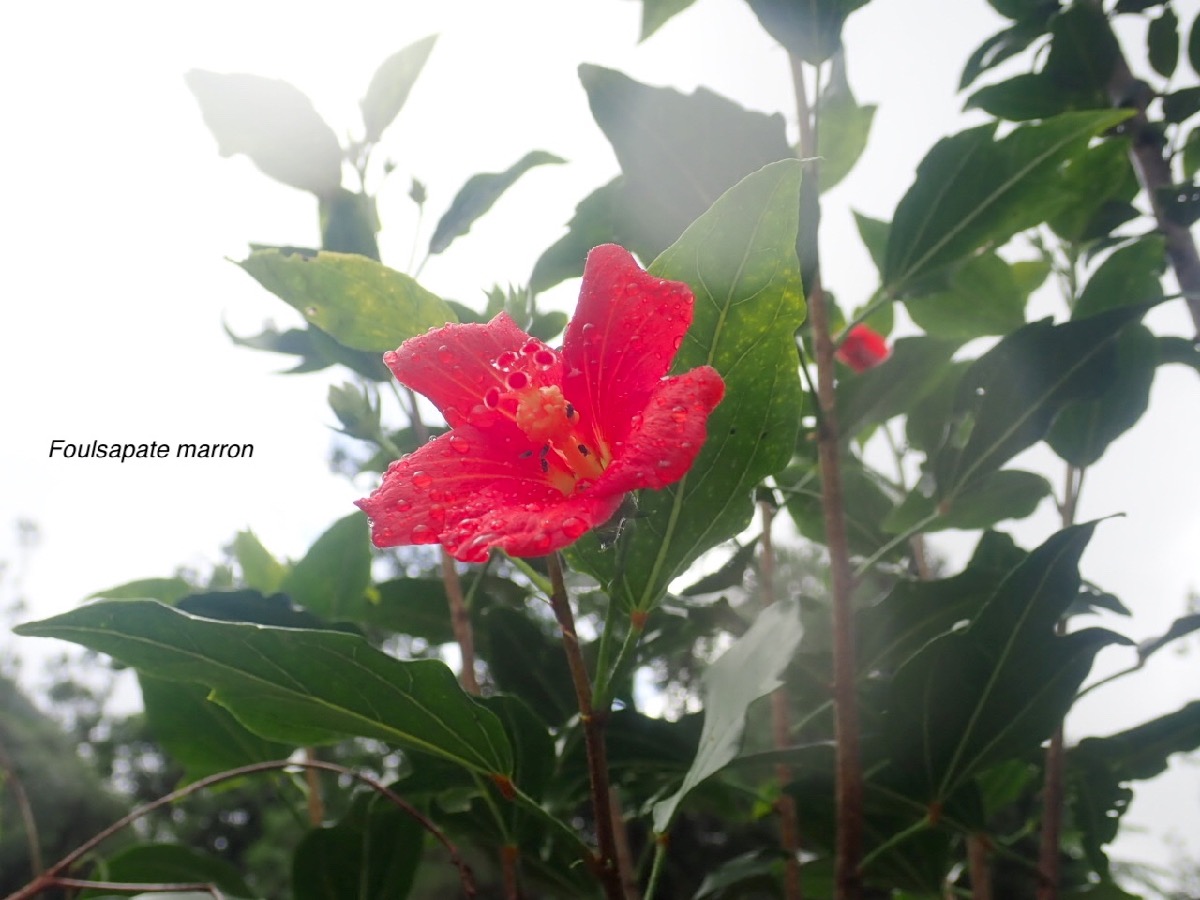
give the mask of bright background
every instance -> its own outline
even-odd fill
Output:
[[[16,518],[33,519],[43,534],[22,586],[35,618],[71,608],[91,592],[136,578],[170,574],[177,565],[208,567],[237,530],[251,527],[276,554],[295,557],[371,483],[354,485],[328,471],[332,417],[324,400],[332,375],[280,376],[287,358],[234,348],[222,329],[256,334],[265,319],[292,325],[292,313],[226,259],[244,259],[249,242],[316,245],[315,199],[262,177],[245,158],[221,159],[181,76],[193,68],[281,77],[304,91],[339,135],[358,130],[358,102],[376,66],[392,52],[431,32],[441,34],[428,65],[379,151],[398,165],[380,193],[383,260],[405,268],[414,238],[415,208],[407,197],[410,175],[429,186],[421,246],[460,185],[474,172],[504,170],[531,148],[546,149],[570,162],[531,170],[468,234],[424,267],[421,283],[441,295],[477,305],[488,286],[524,283],[539,252],[559,236],[579,199],[617,173],[616,161],[591,118],[574,70],[583,61],[614,67],[642,81],[689,91],[702,84],[753,109],[783,113],[795,127],[786,58],[737,0],[700,0],[643,45],[636,44],[641,4],[627,0],[441,0],[437,3],[212,2],[11,4],[0,32],[0,93],[4,323],[0,327],[0,560],[14,559]],[[851,224],[850,208],[887,219],[932,142],[972,123],[954,89],[968,52],[1004,24],[982,0],[877,0],[851,17],[846,32],[851,83],[860,101],[880,104],[867,153],[843,184],[826,194],[822,252],[827,284],[850,306],[866,300],[876,276]],[[1136,613],[1131,621],[1110,623],[1139,640],[1162,633],[1200,585],[1199,383],[1194,372],[1169,367],[1158,374],[1149,415],[1089,473],[1080,518],[1126,514],[1101,526],[1084,562],[1086,576],[1119,596]],[[1165,650],[1143,674],[1091,695],[1069,721],[1070,737],[1109,733],[1174,709],[1200,694],[1195,640],[1191,655]],[[1200,857],[1200,775],[1195,762],[1175,759],[1169,775],[1141,789],[1114,855],[1169,864],[1175,840]],[[54,438],[76,441],[252,442],[253,460],[48,460]],[[1056,514],[1048,504],[1014,531],[1031,547],[1056,529]],[[1187,319],[1177,303],[1150,320],[1160,332],[1187,334]],[[1036,448],[1017,462],[1057,477],[1062,466]],[[973,538],[951,535],[933,543],[958,564]],[[1100,658],[1100,672],[1127,665],[1130,653],[1110,649]],[[1176,1],[1179,19],[1191,23],[1200,3]],[[31,657],[48,650],[43,642],[23,641],[15,649]],[[572,303],[571,285],[550,295],[565,309]],[[1134,57],[1143,37],[1134,27],[1124,39]],[[0,651],[14,651],[15,638],[0,633]]]

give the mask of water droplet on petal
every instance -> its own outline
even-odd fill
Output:
[[[694,446],[692,442],[688,441],[685,441],[680,443],[680,448],[684,450],[690,450]]]
[[[672,464],[670,460],[664,459],[660,459],[657,463],[658,468],[662,469],[669,468]]]
[[[631,417],[630,424],[631,429],[635,429],[639,428],[643,420],[643,416],[639,414],[635,414],[635,415]]]
[[[452,364],[456,359],[455,355],[451,349],[445,345],[443,345],[438,348],[437,353],[439,360],[444,364]]]
[[[567,537],[573,540],[577,538],[587,531],[588,527],[585,521],[578,517],[572,516],[564,519],[561,525],[562,530]]]
[[[452,449],[459,453],[466,454],[470,449],[470,444],[467,439],[457,434],[452,434],[448,442]]]
[[[433,482],[433,477],[427,473],[422,471],[417,471],[411,474],[411,481],[416,487],[424,489],[430,486]]]
[[[414,539],[429,535],[433,531],[428,525],[422,523],[415,526],[412,530],[411,534]]]
[[[681,347],[684,339],[683,335],[679,335],[674,339],[673,344],[675,350],[679,350]]]
[[[676,423],[682,423],[686,421],[688,417],[688,413],[685,407],[677,405],[672,408],[671,417]]]
[[[518,362],[518,355],[512,351],[505,351],[498,356],[495,361],[494,365],[502,371],[508,371]]]
[[[548,550],[551,544],[551,539],[549,535],[543,532],[539,532],[532,537],[531,542],[532,548],[536,550]]]
[[[591,322],[586,322],[582,327],[582,331],[585,335],[590,332],[594,331],[595,325]]]

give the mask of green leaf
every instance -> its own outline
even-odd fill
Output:
[[[864,151],[877,107],[873,105],[858,105],[850,89],[845,70],[844,53],[835,54],[829,86],[823,91],[818,109],[818,154],[821,159],[819,170],[820,188],[822,192],[835,186],[849,173]]]
[[[366,133],[365,138],[368,143],[378,142],[386,128],[393,122],[405,103],[417,78],[422,70],[437,39],[437,35],[430,35],[409,45],[387,58],[375,72],[360,105]]]
[[[908,337],[899,339],[893,345],[891,354],[883,363],[866,371],[842,378],[837,385],[837,403],[840,431],[847,437],[857,435],[908,411],[912,405],[934,387],[957,347],[957,343],[928,337]]]
[[[1082,468],[1098,461],[1109,445],[1137,422],[1148,407],[1150,391],[1158,364],[1155,336],[1140,323],[1127,328],[1117,339],[1115,360],[1098,396],[1067,405],[1059,414],[1046,436],[1046,441],[1054,452],[1071,465]]]
[[[152,601],[130,600],[95,603],[43,621],[18,626],[22,635],[52,637],[79,643],[162,678],[199,683],[212,687],[212,699],[230,711],[242,724],[266,739],[299,744],[321,744],[348,736],[371,737],[434,754],[485,775],[511,773],[512,755],[499,721],[460,690],[452,672],[441,661],[400,661],[375,649],[360,637],[340,632],[281,628],[201,619]]]
[[[520,696],[541,719],[553,726],[559,726],[579,712],[570,671],[559,640],[553,640],[527,615],[512,609],[495,606],[484,615],[478,636],[481,651],[500,690]]]
[[[927,803],[941,801],[975,774],[1010,756],[1035,751],[1060,722],[1091,666],[1096,651],[1120,638],[1099,628],[1057,636],[1053,627],[1079,591],[1078,560],[1094,529],[1094,523],[1062,530],[1033,552],[1008,577],[967,628],[945,634],[926,645],[895,674],[882,739],[897,767],[913,779],[915,796]]]
[[[1056,83],[1042,72],[1019,74],[1000,82],[979,88],[967,100],[966,109],[979,109],[995,117],[1015,121],[1028,121],[1036,119],[1046,119],[1072,111],[1096,108],[1096,99],[1091,92],[1072,91]]]
[[[618,208],[622,242],[645,260],[652,259],[674,243],[691,223],[738,181],[766,164],[791,157],[783,118],[750,111],[702,87],[690,95],[641,84],[616,71],[584,64],[579,71],[595,120],[611,144],[623,172]]]
[[[423,288],[413,279],[362,256],[327,252],[314,255],[286,253],[274,250],[260,250],[238,264],[267,289],[301,312],[308,321],[348,348],[376,353],[394,349],[407,339],[434,327],[455,321],[455,314],[443,300]]]
[[[1109,231],[1126,219],[1113,217],[1113,211],[1124,211],[1139,192],[1139,186],[1130,161],[1128,139],[1109,138],[1070,159],[1062,171],[1059,188],[1071,196],[1071,202],[1047,221],[1050,226],[1065,241],[1080,242],[1106,237]]]
[[[855,211],[854,216],[859,234],[878,271],[882,274],[885,264],[887,245],[890,232],[890,223],[869,217]]]
[[[285,184],[323,196],[336,190],[341,184],[342,152],[335,134],[316,111],[308,97],[287,82],[246,74],[223,74],[192,69],[185,76],[186,83],[199,102],[206,125],[216,138],[220,155],[246,154],[265,175]]]
[[[1200,74],[1200,13],[1198,13],[1191,26],[1189,33],[1188,45],[1187,50],[1189,63],[1195,73]]]
[[[1180,184],[1156,189],[1156,198],[1165,218],[1179,225],[1190,228],[1196,221],[1200,221],[1200,188],[1193,184]]]
[[[1019,470],[1000,470],[982,474],[957,494],[951,503],[938,503],[935,498],[915,489],[882,524],[883,528],[892,533],[902,533],[919,526],[920,532],[929,533],[950,529],[969,530],[988,528],[1006,520],[1026,518],[1032,514],[1043,499],[1052,495],[1052,486],[1043,476]]]
[[[374,795],[359,794],[349,811],[336,825],[310,830],[295,849],[292,868],[292,894],[295,900],[401,900],[409,896],[416,871],[421,862],[425,830],[409,813]]]
[[[898,581],[886,597],[874,606],[862,609],[857,616],[856,632],[859,640],[858,663],[860,673],[865,675],[875,671],[893,672],[934,638],[949,633],[958,622],[973,620],[1005,579],[1027,556],[1007,534],[986,531],[980,539],[969,563],[961,573],[948,578],[923,581]]]
[[[623,216],[621,211],[625,202],[625,180],[621,175],[612,181],[594,191],[581,201],[568,225],[568,232],[540,255],[530,277],[530,289],[535,292],[541,292],[569,278],[581,276],[588,251],[598,245],[610,242],[620,244],[636,251],[635,243],[622,229]]]
[[[671,18],[691,6],[696,0],[642,0],[642,20],[639,41],[644,41],[649,37]]]
[[[747,709],[753,701],[773,691],[782,684],[782,674],[796,649],[802,634],[798,603],[790,598],[777,602],[761,612],[750,629],[707,669],[702,678],[705,716],[697,754],[677,793],[653,805],[653,829],[659,835],[667,832],[679,804],[692,789],[729,763],[739,751]]]
[[[865,4],[868,0],[746,0],[768,34],[791,54],[812,65],[824,62],[841,48],[841,34],[844,23],[849,14]]]
[[[1200,701],[1193,701],[1178,710],[1109,737],[1085,739],[1068,751],[1066,765],[1069,809],[1072,819],[1081,831],[1083,848],[1090,863],[1103,875],[1108,874],[1108,862],[1102,847],[1116,838],[1122,816],[1134,794],[1127,785],[1129,781],[1150,779],[1165,772],[1170,758],[1175,753],[1191,753],[1200,747]]]
[[[1050,51],[1043,72],[1056,84],[1070,90],[1094,92],[1097,96],[1097,107],[1105,104],[1103,92],[1111,76],[1121,52],[1103,8],[1089,3],[1073,3],[1053,19]]]
[[[246,883],[235,866],[224,860],[191,848],[179,845],[145,843],[126,847],[104,863],[104,881],[152,884],[184,884],[207,883],[216,886],[224,894],[241,898],[254,898],[255,894]],[[98,898],[107,894],[110,889],[86,889],[80,898]],[[146,897],[185,896],[177,892],[172,894],[154,893],[140,895]],[[206,893],[185,895],[191,897],[212,897]]]
[[[399,578],[380,583],[371,592],[362,619],[369,626],[421,638],[433,646],[455,641],[444,583],[441,577]],[[467,599],[472,621],[477,629],[481,627],[481,614],[493,605],[518,606],[524,602],[528,592],[509,579],[486,574],[481,570],[473,570],[462,576],[462,586]]]
[[[139,676],[145,714],[151,733],[167,753],[184,768],[186,781],[192,781],[219,772],[249,764],[288,758],[295,748],[293,744],[268,741],[249,731],[225,709],[208,699],[208,689],[200,684],[164,680],[140,671]]]
[[[525,173],[535,166],[566,162],[561,158],[540,149],[528,153],[520,160],[504,172],[475,174],[465,183],[437,224],[429,246],[430,254],[442,253],[454,239],[467,233],[474,222],[490,210],[499,197]]]
[[[1200,630],[1200,613],[1192,613],[1175,620],[1164,634],[1141,642],[1137,646],[1139,662],[1144,663],[1149,657],[1168,644],[1183,637],[1187,636]]]
[[[1170,5],[1164,7],[1159,16],[1151,20],[1148,27],[1147,40],[1149,62],[1156,72],[1166,78],[1171,78],[1178,64],[1180,47],[1179,25],[1178,18]]]
[[[272,594],[278,591],[287,570],[262,544],[252,530],[238,532],[232,544],[232,553],[241,571],[242,579],[246,586],[265,594]],[[153,597],[167,602],[163,597]]]
[[[939,142],[919,165],[916,180],[897,207],[892,226],[883,275],[884,284],[894,293],[902,293],[935,271],[970,255],[981,246],[1002,244],[1018,231],[1034,226],[1056,213],[1068,199],[1056,188],[1062,163],[1085,148],[1090,137],[1128,118],[1129,111],[1113,111],[1064,114],[1036,125],[1021,126],[1000,140],[994,140],[995,125],[978,126]]]
[[[786,467],[795,443],[801,400],[794,335],[805,312],[795,252],[801,162],[791,159],[764,168],[729,191],[648,269],[654,276],[688,283],[696,297],[694,321],[674,361],[674,372],[686,371],[705,364],[714,366],[724,378],[727,398],[708,419],[708,439],[688,475],[663,491],[640,493],[640,517],[622,535],[615,553],[602,553],[594,535],[576,544],[575,557],[610,588],[612,599],[633,608],[651,609],[676,574],[695,557],[743,529],[752,515],[752,492],[761,479]]]
[[[287,596],[280,594],[266,596],[254,590],[225,590],[190,594],[176,603],[176,608],[193,616],[230,622],[246,623],[284,628],[303,628],[321,630],[334,630],[357,634],[352,626],[331,625],[316,615],[295,606]]]
[[[1051,9],[1045,4],[1032,14],[991,36],[972,53],[964,67],[958,90],[963,91],[985,71],[1024,51],[1036,39],[1047,32]]]
[[[281,584],[280,590],[301,607],[331,620],[353,619],[360,613],[370,581],[371,549],[368,521],[361,512],[355,511],[335,523],[320,536],[303,558],[294,565]]]
[[[1157,338],[1159,365],[1179,364],[1191,367],[1200,375],[1200,344],[1195,341],[1175,336],[1162,336]]]
[[[968,368],[957,388],[948,433],[930,460],[940,501],[951,500],[967,483],[987,472],[998,468],[1014,455],[1042,439],[1056,417],[1069,403],[1098,396],[1113,375],[1116,352],[1115,339],[1122,329],[1145,313],[1142,307],[1123,307],[1078,321],[1055,325],[1048,320],[1032,323],[1008,335]]]
[[[193,586],[179,576],[169,578],[152,578],[135,580],[118,586],[93,593],[87,599],[103,598],[116,600],[137,599],[154,599],[166,604],[173,604],[194,591]]]
[[[951,275],[946,289],[935,293],[907,298],[906,307],[912,320],[930,336],[963,341],[983,336],[1007,334],[1025,323],[1025,306],[1028,294],[1017,281],[1012,266],[992,251],[971,257]]]
[[[880,485],[875,475],[865,468],[861,460],[849,453],[843,453],[841,460],[842,490],[844,501],[847,539],[852,553],[861,556],[871,556],[892,538],[880,526],[891,514],[895,505],[893,499]],[[784,491],[787,510],[801,535],[817,543],[827,543],[822,498],[822,489],[817,462],[814,458],[794,465],[776,476],[776,480]],[[894,556],[904,548],[898,548]]]
[[[1183,177],[1190,181],[1195,179],[1195,175],[1200,169],[1200,127],[1195,127],[1190,131],[1183,149],[1182,157],[1183,163]]]
[[[1167,122],[1176,123],[1182,123],[1200,111],[1200,87],[1193,86],[1180,89],[1165,95],[1162,101],[1164,117]]]
[[[321,230],[321,242],[323,251],[356,254],[378,261],[380,256],[376,235],[381,228],[374,198],[363,193],[354,193],[343,188],[339,188],[320,199],[318,211]]]

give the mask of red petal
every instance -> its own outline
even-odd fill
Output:
[[[692,294],[687,285],[654,277],[642,270],[628,251],[614,244],[595,247],[587,257],[577,311],[566,331],[563,348],[564,394],[586,417],[609,444],[625,440],[633,417],[642,412],[662,377],[667,373],[692,319]]]
[[[858,324],[850,329],[836,353],[836,358],[857,372],[862,372],[883,362],[890,354],[885,338],[866,325]]]
[[[450,324],[410,339],[395,351],[386,352],[383,358],[398,380],[431,400],[438,408],[452,427],[467,422],[476,406],[481,406],[484,395],[492,385],[504,390],[503,376],[492,364],[505,351],[517,352],[531,339],[506,313],[501,313],[486,324]]]
[[[475,562],[486,560],[490,547],[501,547],[516,556],[540,556],[574,542],[580,535],[611,517],[622,497],[590,490],[567,497],[543,475],[535,449],[528,441],[498,438],[495,429],[484,431],[466,425],[438,438],[390,465],[378,490],[356,504],[372,519],[372,541],[380,547],[440,542],[460,560]]]
[[[642,414],[635,417],[623,446],[614,450],[615,460],[596,483],[595,488],[606,493],[623,493],[639,488],[659,489],[677,481],[689,470],[707,436],[706,419],[724,396],[724,382],[714,368],[702,366],[680,375],[660,382]]]

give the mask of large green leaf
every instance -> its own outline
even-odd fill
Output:
[[[632,249],[645,259],[653,258],[676,241],[689,225],[740,179],[769,163],[791,157],[783,118],[750,111],[702,87],[690,95],[639,83],[616,71],[584,64],[579,71],[594,118],[612,146],[623,173],[620,210],[623,229]]]
[[[912,320],[929,335],[961,341],[983,336],[1005,334],[1025,323],[1024,313],[1028,293],[1018,281],[1012,266],[993,252],[975,255],[954,271],[945,290],[907,299],[906,307]]]
[[[851,170],[865,149],[876,109],[875,105],[859,105],[852,93],[846,73],[844,53],[837,53],[834,58],[829,83],[822,93],[818,110],[818,154],[821,158],[819,171],[820,191],[824,191],[838,184]]]
[[[914,793],[927,804],[942,800],[978,772],[1008,756],[1035,750],[1062,720],[1099,649],[1121,638],[1101,629],[1090,629],[1064,636],[1055,635],[1054,626],[1079,591],[1078,561],[1094,529],[1094,523],[1064,529],[1030,554],[1001,585],[968,627],[943,635],[923,647],[896,674],[882,738],[894,764],[912,780]]]
[[[378,352],[395,349],[404,341],[433,327],[455,321],[455,314],[443,300],[423,288],[413,279],[364,256],[328,252],[308,253],[259,250],[240,263],[241,267],[270,291],[303,314],[308,321],[346,347],[361,351]]]
[[[625,178],[619,176],[596,190],[579,202],[569,224],[567,233],[542,253],[536,262],[530,277],[530,289],[535,292],[541,292],[569,278],[578,277],[582,274],[585,259],[589,250],[603,243],[616,243],[635,251],[641,250],[627,231],[623,211],[626,201]]]
[[[852,12],[865,4],[868,0],[746,0],[765,30],[791,54],[810,64],[814,65],[827,61],[841,46],[841,32],[846,19]]]
[[[391,124],[404,105],[437,39],[437,35],[430,35],[409,45],[387,58],[375,72],[360,105],[366,132],[365,137],[368,142],[377,142],[386,128]]]
[[[402,900],[409,895],[416,871],[422,860],[423,827],[410,815],[381,797],[363,794],[357,797],[349,812],[335,825],[313,829],[301,841],[293,854],[292,895],[296,900]]]
[[[644,41],[671,18],[691,6],[696,0],[642,0],[642,19],[640,36],[639,40]]]
[[[503,607],[489,609],[482,621],[482,627],[477,634],[481,651],[500,690],[518,695],[545,721],[557,728],[579,711],[566,657],[559,642],[553,640],[527,614]]]
[[[253,763],[287,758],[295,750],[294,745],[266,740],[248,730],[225,709],[208,699],[208,689],[202,684],[166,680],[141,672],[139,676],[145,714],[151,731],[158,742],[184,769],[186,779],[191,781],[222,771]]]
[[[912,405],[933,388],[957,347],[955,342],[926,337],[906,337],[896,341],[889,356],[883,363],[864,372],[841,378],[837,386],[837,404],[840,429],[845,436],[851,437],[909,411]]]
[[[467,233],[474,222],[488,211],[505,191],[515,183],[522,175],[535,166],[566,162],[559,157],[545,151],[535,150],[528,153],[504,172],[475,174],[465,183],[437,224],[429,246],[429,253],[434,254],[443,252],[454,239]]]
[[[252,530],[237,532],[232,544],[232,553],[241,571],[242,578],[246,586],[265,594],[272,594],[277,592],[287,570],[263,545]]]
[[[1117,334],[1144,313],[1143,307],[1123,307],[1084,319],[1056,325],[1045,319],[1025,326],[1010,334],[970,366],[957,386],[948,432],[930,460],[940,500],[951,500],[962,488],[976,478],[1003,465],[1011,457],[1043,438],[1058,414],[1071,402],[1096,396],[1114,375]]]
[[[794,333],[805,312],[795,252],[801,163],[791,160],[770,165],[730,190],[648,269],[656,276],[689,283],[696,297],[694,321],[675,359],[674,371],[686,371],[703,364],[715,366],[725,380],[726,398],[709,418],[707,442],[686,478],[662,491],[641,493],[639,518],[622,535],[615,552],[602,553],[594,536],[577,544],[576,558],[610,587],[610,595],[619,602],[646,610],[656,603],[673,577],[696,556],[744,528],[752,512],[752,491],[761,479],[783,469],[791,456],[799,420],[801,397]]]
[[[198,618],[155,602],[130,600],[95,603],[43,621],[19,626],[19,634],[66,639],[108,654],[157,677],[199,683],[212,688],[212,697],[252,731],[267,739],[302,744],[324,743],[352,735],[374,738],[435,754],[480,773],[510,775],[513,757],[499,720],[461,691],[452,672],[441,661],[401,661],[375,649],[360,637],[340,632],[271,627]]]
[[[1022,126],[999,140],[994,139],[995,124],[979,126],[939,141],[919,165],[915,182],[898,205],[892,224],[883,274],[884,286],[895,294],[910,293],[920,281],[948,265],[967,257],[983,245],[1001,245],[1017,232],[1043,222],[1068,202],[1067,196],[1056,188],[1062,163],[1085,148],[1090,138],[1128,117],[1129,111],[1067,113],[1035,125]]]
[[[1165,772],[1172,754],[1193,752],[1200,747],[1200,701],[1192,701],[1178,710],[1109,737],[1085,739],[1068,751],[1066,769],[1068,776],[1068,802],[1073,820],[1082,833],[1082,845],[1090,863],[1103,875],[1108,875],[1108,860],[1102,848],[1117,836],[1121,818],[1133,796],[1129,781],[1150,779]]]
[[[802,634],[798,602],[788,599],[776,602],[761,613],[748,631],[708,668],[703,677],[705,716],[696,756],[676,794],[653,805],[653,828],[659,834],[666,833],[679,804],[693,788],[729,763],[736,755],[740,747],[746,712],[752,702],[782,685],[782,674],[799,643]]]
[[[986,472],[978,476],[955,495],[952,502],[940,501],[918,489],[912,491],[908,496],[881,525],[887,532],[902,533],[914,529],[927,533],[950,529],[971,530],[989,528],[1005,520],[1024,518],[1032,514],[1043,499],[1052,495],[1052,486],[1043,476],[1025,471],[1004,469]]]
[[[371,548],[367,518],[357,511],[339,520],[321,535],[302,559],[297,562],[283,580],[279,589],[301,607],[331,620],[356,619],[362,609],[364,596],[370,583]]]
[[[1116,250],[1101,264],[1088,280],[1072,311],[1072,319],[1081,319],[1113,308],[1148,304],[1162,300],[1164,295],[1161,281],[1166,264],[1165,241],[1160,235],[1150,235]]]
[[[197,98],[205,121],[218,143],[219,152],[225,157],[241,153],[248,156],[261,171],[278,181],[322,196],[335,191],[341,184],[342,152],[335,134],[316,111],[308,97],[287,82],[246,74],[224,74],[192,69],[185,76],[188,87]]]
[[[1098,107],[1105,104],[1104,92],[1121,52],[1103,7],[1089,3],[1073,3],[1053,19],[1050,49],[1043,72],[1056,84],[1071,90],[1096,92]]]
[[[105,881],[139,884],[189,884],[204,883],[214,885],[226,896],[248,898],[255,896],[235,866],[227,861],[188,847],[172,844],[135,844],[124,849],[102,863],[100,871]],[[80,898],[97,898],[107,895],[107,890],[89,889],[80,894]],[[142,895],[148,897],[181,896],[177,894],[154,893]],[[190,896],[212,897],[208,893]]]
[[[1155,336],[1144,326],[1137,322],[1118,336],[1112,374],[1107,378],[1098,396],[1067,405],[1054,421],[1046,436],[1047,443],[1063,460],[1080,469],[1098,461],[1111,443],[1136,424],[1148,407],[1150,392],[1157,368],[1158,358]]]
[[[965,90],[980,74],[1023,51],[1034,41],[1048,30],[1048,23],[1053,7],[1047,4],[1043,4],[1012,25],[991,36],[972,53],[964,67],[958,90]]]

